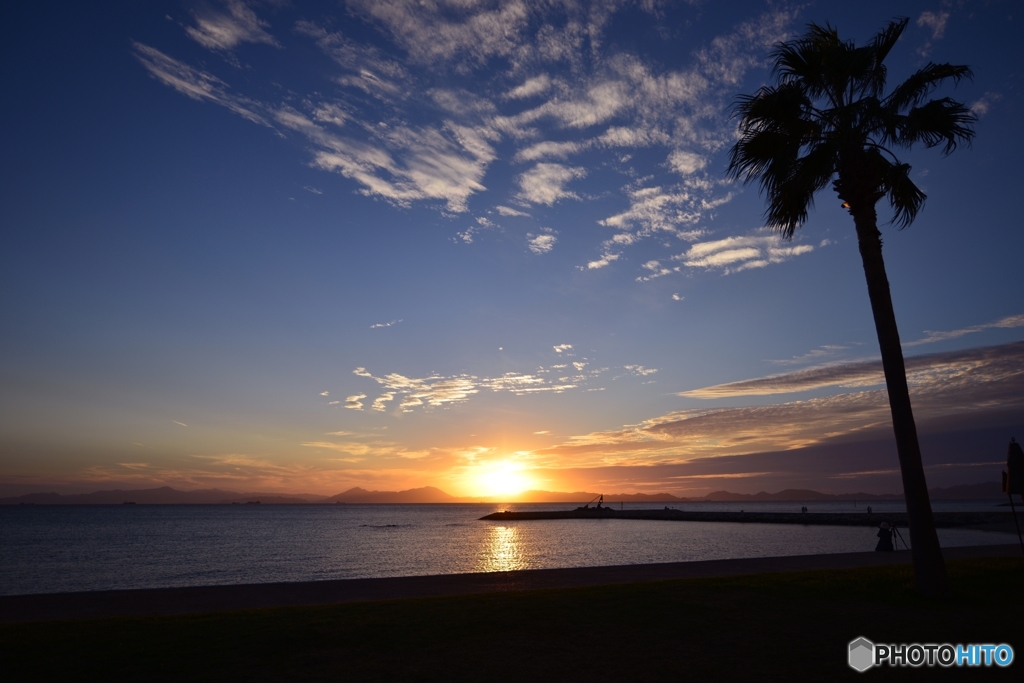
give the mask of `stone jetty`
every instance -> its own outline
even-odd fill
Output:
[[[907,516],[905,512],[842,513],[830,512],[742,512],[681,510],[672,508],[651,509],[618,510],[608,507],[565,510],[539,511],[502,511],[483,516],[480,520],[501,521],[571,519],[613,519],[789,524],[848,526],[878,526],[883,520],[898,527],[907,527]],[[968,511],[956,512],[943,511],[933,513],[938,528],[964,527],[1013,527],[1011,511]]]

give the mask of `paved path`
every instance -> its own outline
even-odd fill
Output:
[[[6,596],[0,596],[0,623],[137,615],[174,615],[291,606],[334,604],[352,602],[588,586],[672,579],[727,576],[775,572],[851,568],[910,563],[909,550],[889,553],[870,552],[615,566],[527,570],[506,572],[306,582],[168,588]],[[944,548],[946,559],[1022,555],[1018,544]]]

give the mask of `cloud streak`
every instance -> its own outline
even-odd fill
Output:
[[[722,384],[681,392],[680,396],[692,398],[710,399],[795,393],[836,387],[853,388],[876,386],[885,383],[881,360],[826,365],[804,369],[788,373]],[[948,386],[953,386],[961,379],[983,369],[997,379],[1024,374],[1024,342],[1016,342],[1005,346],[987,347],[909,357],[905,359],[908,384],[925,386],[941,379]]]
[[[949,331],[934,331],[926,330],[927,337],[903,344],[904,347],[911,347],[955,339],[971,334],[993,329],[1011,329],[1024,327],[1024,313],[1005,317],[995,322],[967,327]]]
[[[828,368],[820,368],[697,390],[683,395],[710,398],[760,395],[838,386],[857,390],[832,396],[767,405],[681,410],[617,430],[574,436],[564,443],[534,452],[538,465],[560,467],[570,458],[576,468],[635,464],[649,467],[667,463],[683,463],[695,458],[714,458],[806,448],[835,439],[849,440],[868,435],[891,434],[891,420],[886,390],[865,388],[883,381],[874,363],[851,363]],[[908,358],[912,400],[918,422],[938,424],[988,411],[1024,408],[1024,341],[1006,345]]]
[[[800,245],[786,246],[786,242],[779,236],[763,231],[742,237],[730,237],[718,240],[695,243],[685,252],[675,257],[684,267],[696,269],[715,270],[728,274],[784,262],[793,258],[814,251],[814,247],[810,245]]]
[[[226,83],[210,73],[195,69],[151,47],[133,41],[135,57],[155,79],[192,99],[211,102],[220,105],[254,123],[266,126],[271,126],[261,111],[263,105],[249,98],[231,93]]]

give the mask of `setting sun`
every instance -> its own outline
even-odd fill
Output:
[[[482,471],[471,478],[471,486],[476,496],[512,495],[520,493],[532,487],[534,482],[527,476],[522,473],[522,466],[506,460],[482,466]]]

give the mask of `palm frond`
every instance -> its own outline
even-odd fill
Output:
[[[790,137],[774,131],[762,131],[753,135],[745,136],[730,151],[730,164],[727,172],[729,176],[747,183],[758,180],[764,190],[770,194],[773,187],[790,174],[790,166],[798,159],[799,145],[794,143]]]
[[[871,39],[868,46],[873,63],[869,76],[865,79],[864,92],[874,97],[880,97],[886,84],[887,70],[884,61],[904,31],[909,22],[909,18],[901,18],[891,22]]]
[[[780,232],[783,239],[790,239],[800,225],[806,222],[810,210],[814,205],[814,195],[817,190],[812,183],[800,183],[794,178],[789,178],[787,182],[780,184],[771,195],[765,213],[765,223],[768,228]]]
[[[740,119],[740,126],[743,131],[782,130],[793,132],[807,116],[811,107],[811,102],[801,88],[795,84],[790,83],[774,87],[762,87],[754,96],[738,96],[732,114]]]
[[[903,17],[891,22],[871,39],[869,45],[873,51],[877,64],[881,65],[904,31],[909,22],[909,18]]]
[[[926,199],[926,195],[914,184],[909,175],[911,168],[909,164],[891,164],[887,162],[888,167],[883,177],[883,189],[887,194],[890,205],[894,211],[893,223],[901,229],[911,224],[922,207]]]
[[[965,65],[937,64],[929,63],[895,88],[885,101],[885,106],[896,112],[900,112],[909,107],[919,106],[926,96],[944,82],[950,79],[955,85],[965,78],[969,80],[973,78],[973,73],[969,67]]]
[[[812,140],[821,132],[815,120],[806,114],[810,103],[800,88],[792,84],[784,84],[777,87],[763,87],[755,95],[738,97],[733,114],[740,118],[740,139],[730,151],[730,162],[727,172],[731,177],[748,182],[760,178],[762,187],[768,191],[789,173],[788,165],[798,157],[801,146]]]
[[[943,154],[948,155],[960,144],[970,144],[974,134],[973,125],[977,120],[977,116],[962,104],[947,97],[930,101],[923,105],[912,109],[898,126],[895,141],[902,146],[909,147],[918,141],[929,147],[943,145]]]
[[[773,71],[781,84],[797,81],[811,97],[835,96],[834,88],[835,80],[832,76],[830,66],[826,57],[842,50],[847,45],[840,39],[836,29],[827,24],[823,27],[813,23],[808,25],[808,31],[804,36],[793,41],[781,43],[772,51]]]
[[[797,158],[786,164],[784,177],[773,178],[774,182],[769,186],[762,180],[762,187],[768,196],[768,207],[765,212],[766,226],[779,231],[785,239],[790,239],[797,228],[806,221],[810,210],[814,205],[814,195],[827,186],[835,172],[836,149],[828,142],[814,146],[802,157]]]

